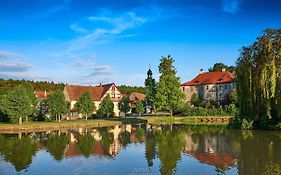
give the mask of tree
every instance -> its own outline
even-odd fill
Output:
[[[201,105],[200,104],[202,103],[202,101],[199,96],[198,93],[193,93],[191,97],[191,101],[192,105],[197,106],[197,107]]]
[[[114,115],[114,105],[112,101],[111,100],[109,95],[107,95],[99,105],[99,110],[98,108],[97,115],[100,117],[107,117],[107,118],[115,116]]]
[[[142,112],[143,114],[145,110],[144,107],[143,102],[139,100],[138,102],[137,100],[136,109],[138,114],[139,112],[139,116],[141,116]]]
[[[4,98],[2,102],[2,105],[4,105],[2,110],[11,117],[18,120],[20,125],[21,123],[22,125],[22,118],[32,114],[33,110],[32,106],[32,102],[25,88],[19,85],[14,89],[4,96]]]
[[[212,66],[214,67],[209,68],[209,70],[207,71],[212,72],[219,72],[223,70],[221,69],[225,69],[225,70],[233,73],[235,71],[235,67],[233,66],[228,66],[222,63],[216,63]]]
[[[174,60],[170,55],[167,57],[162,57],[160,61],[159,69],[159,73],[161,74],[159,82],[157,88],[157,92],[155,97],[155,103],[157,110],[165,110],[169,111],[171,116],[173,115],[173,111],[180,108],[183,104],[184,100],[184,94],[181,92],[180,87],[181,86],[179,77],[176,76],[176,70],[174,66],[173,67]]]
[[[122,97],[118,105],[120,111],[123,112],[124,112],[125,116],[127,116],[125,115],[129,112],[131,108],[129,98],[125,97]]]
[[[150,68],[147,73],[147,79],[146,77],[145,82],[146,92],[145,90],[146,97],[146,101],[147,105],[151,106],[152,111],[155,110],[155,103],[156,87],[156,82],[154,78],[153,79],[153,74]]]
[[[281,120],[281,48],[281,29],[277,30],[267,29],[263,33],[253,44],[248,47],[243,47],[239,58],[237,62],[236,76],[237,80],[237,89],[239,108],[239,116],[243,119],[253,120],[257,124],[262,124],[259,126],[263,126],[270,121],[276,122]]]
[[[62,91],[58,90],[59,91],[56,91],[49,96],[47,100],[48,108],[48,109],[51,114],[51,115],[56,117],[56,122],[58,119],[59,123],[61,120],[61,116],[68,113],[69,109],[68,110],[67,104],[65,100],[65,97]]]
[[[88,117],[88,115],[92,114],[95,109],[95,104],[92,99],[91,94],[87,91],[83,93],[79,99],[76,104],[78,108],[79,113],[80,113],[86,117],[86,121]]]

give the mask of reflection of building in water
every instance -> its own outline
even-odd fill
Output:
[[[107,150],[102,143],[102,136],[98,129],[96,128],[90,130],[86,130],[81,128],[77,130],[73,130],[69,132],[70,140],[70,142],[66,148],[65,153],[65,157],[69,157],[78,156],[82,155],[82,154],[77,144],[78,143],[78,139],[81,135],[85,135],[87,133],[93,137],[95,141],[95,143],[91,151],[91,155],[105,156],[114,157],[117,155],[122,146],[119,139],[118,139],[121,132],[127,131],[127,132],[131,133],[132,128],[130,124],[125,126],[117,126],[110,128],[109,128],[107,132],[113,135],[113,139],[112,142]]]
[[[236,162],[236,157],[237,157],[230,144],[230,143],[226,137],[221,135],[214,136],[204,135],[197,136],[187,135],[186,138],[186,144],[184,152],[185,152],[189,155],[195,158],[202,163],[212,165],[223,170],[225,170],[232,166],[236,165],[237,161]]]

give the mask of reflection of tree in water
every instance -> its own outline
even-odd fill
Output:
[[[93,148],[95,144],[95,142],[94,138],[90,135],[81,135],[80,137],[79,135],[77,146],[78,144],[78,147],[82,154],[87,158],[89,157]]]
[[[151,132],[147,132],[146,137],[145,148],[146,146],[145,155],[147,161],[147,165],[150,167],[154,166],[153,165],[153,159],[155,159],[157,151],[156,153],[156,136],[154,131],[149,131]]]
[[[65,149],[67,145],[69,142],[69,136],[65,134],[59,135],[48,134],[47,139],[43,141],[43,144],[51,155],[57,160],[61,160],[64,154]]]
[[[109,128],[103,127],[99,128],[97,128],[97,130],[102,138],[101,141],[101,145],[102,143],[103,147],[108,154],[109,152],[111,144],[113,144],[114,138],[114,134],[109,132]]]
[[[143,142],[144,141],[145,131],[144,129],[140,127],[140,128],[137,129],[136,133],[136,137],[138,141],[139,142]]]
[[[127,131],[124,131],[120,133],[118,138],[123,147],[126,148],[127,145],[131,143],[131,133]]]
[[[37,150],[37,144],[32,141],[29,137],[23,137],[20,139],[16,137],[5,137],[0,135],[0,154],[2,154],[5,160],[6,161],[11,162],[14,166],[17,172],[27,168],[32,162],[32,156],[34,156]]]
[[[266,175],[271,174],[281,174],[281,168],[280,170],[281,162],[281,143],[280,141],[281,137],[280,133],[276,132],[264,132],[256,131],[252,133],[253,137],[240,137],[240,153],[238,163],[238,170],[240,175],[257,174],[262,174]]]
[[[174,174],[173,173],[173,171],[176,167],[177,163],[177,161],[181,159],[181,153],[184,147],[185,143],[185,141],[184,136],[180,130],[176,130],[172,131],[168,130],[170,131],[164,131],[157,134],[157,139],[158,155],[161,162],[161,166],[160,170],[161,174],[168,175]]]

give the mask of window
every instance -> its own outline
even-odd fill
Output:
[[[227,90],[227,85],[225,85],[225,90]]]
[[[220,84],[219,89],[222,90],[222,85],[221,86]]]
[[[182,88],[183,92],[185,91],[185,87]]]
[[[206,86],[206,90],[209,90],[209,86]]]

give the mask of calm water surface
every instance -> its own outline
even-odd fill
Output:
[[[90,174],[103,174],[110,175],[114,174],[127,175],[164,174],[165,175],[176,174],[205,175],[213,175],[222,174],[231,175],[235,174],[244,175],[277,175],[281,173],[281,132],[255,131],[248,131],[228,130],[221,127],[187,126],[178,125],[170,126],[142,125],[125,125],[112,127],[64,130],[35,133],[0,134],[0,175],[20,174],[53,175]]]

